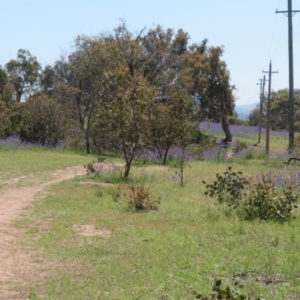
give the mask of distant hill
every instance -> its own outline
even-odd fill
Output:
[[[238,104],[235,108],[236,113],[237,111],[238,117],[239,119],[246,120],[250,113],[259,103],[251,103],[253,104],[241,105],[240,107]]]

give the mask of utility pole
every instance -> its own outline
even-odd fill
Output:
[[[263,71],[263,73],[269,73],[269,81],[268,94],[267,111],[267,116],[266,141],[266,153],[269,154],[269,149],[270,131],[270,115],[271,97],[271,79],[272,73],[279,73],[277,72],[279,71],[274,71],[272,72],[272,65],[271,60],[269,66],[269,71]]]
[[[293,68],[293,38],[292,19],[293,15],[300,11],[299,10],[293,11],[292,8],[292,0],[288,0],[288,10],[286,11],[280,11],[276,10],[276,13],[283,13],[288,16],[288,42],[289,64],[289,152],[290,156],[294,156],[294,89]]]
[[[259,129],[258,144],[260,143],[261,139],[261,133],[262,121],[263,105],[264,92],[265,84],[265,74],[263,78],[264,79],[259,79],[260,81],[260,103],[259,120]]]

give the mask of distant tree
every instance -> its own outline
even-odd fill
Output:
[[[270,116],[270,123],[271,129],[276,131],[281,130],[289,130],[289,122],[288,118],[289,110],[289,89],[282,89],[277,91],[272,91],[271,95]],[[295,89],[294,98],[294,103],[295,121],[294,126],[296,131],[300,131],[300,122],[298,121],[300,116],[300,95]],[[253,110],[252,110],[249,116],[249,124],[255,126],[259,125],[259,108],[258,106]],[[265,127],[267,120],[267,98],[268,97],[264,96],[263,106],[262,121],[262,126]]]
[[[190,55],[189,62],[190,67],[186,74],[186,79],[190,82],[198,111],[202,117],[205,116],[206,118],[221,122],[223,130],[225,134],[225,141],[232,141],[232,135],[229,127],[228,116],[233,115],[235,104],[235,100],[233,92],[235,88],[234,86],[230,84],[230,74],[226,64],[221,58],[224,50],[223,47],[207,47],[207,40],[205,40],[199,45],[193,45],[191,48],[192,51]]]
[[[75,51],[69,55],[68,59],[62,59],[56,63],[54,68],[56,73],[57,81],[57,86],[61,92],[65,93],[64,100],[71,101],[74,112],[76,112],[85,141],[87,153],[91,153],[92,149],[91,130],[96,107],[109,98],[109,95],[112,91],[109,80],[112,71],[116,65],[120,64],[120,57],[116,41],[108,41],[102,36],[91,38],[84,36],[78,36],[75,41]],[[69,93],[70,97],[66,97],[66,93]]]
[[[7,137],[8,135],[12,133],[12,126],[11,115],[11,111],[7,104],[5,102],[0,100],[0,137],[3,138]]]
[[[5,101],[3,102],[7,103],[12,100],[14,92],[15,92],[14,87],[10,82],[9,82],[7,73],[4,69],[0,67],[0,101]]]
[[[248,121],[250,126],[259,126],[260,110],[259,106],[257,106],[257,107],[253,109],[250,113],[248,117]]]
[[[163,30],[162,26],[158,26],[155,28],[150,30],[141,41],[142,48],[145,55],[143,66],[143,71],[144,75],[150,83],[160,90],[161,98],[167,98],[168,93],[183,87],[182,85],[181,74],[185,66],[184,61],[188,46],[189,35],[181,29],[179,29],[176,35],[172,29]]]
[[[188,140],[188,137],[191,137],[193,129],[194,128],[191,122],[193,103],[191,98],[186,94],[179,91],[169,95],[168,101],[164,102],[160,102],[152,101],[148,103],[147,113],[149,121],[149,135],[148,142],[150,147],[154,147],[164,165],[166,164],[167,158],[169,151],[172,146],[177,146],[181,147],[183,145],[184,137]]]
[[[287,89],[282,89],[284,90],[272,91],[271,98],[270,119],[271,129],[274,130],[284,130],[282,129],[288,130],[289,124],[288,118],[289,108],[289,90]],[[297,94],[294,100],[295,107],[294,108],[296,112],[299,108],[299,96],[297,100]]]
[[[42,92],[50,94],[53,92],[54,87],[56,79],[55,76],[56,76],[55,71],[53,67],[49,65],[46,66],[46,67],[42,69],[40,76],[40,88]]]
[[[129,74],[133,77],[137,72],[139,73],[143,64],[145,61],[145,54],[140,44],[143,38],[143,33],[145,28],[141,30],[138,34],[135,35],[129,31],[125,21],[122,21],[118,27],[114,29],[114,36],[108,36],[106,39],[109,43],[116,42],[117,47],[124,64],[128,67]]]
[[[16,98],[17,102],[21,102],[22,98],[27,97],[33,94],[34,90],[37,88],[37,84],[40,73],[40,65],[37,60],[36,57],[32,56],[28,50],[20,49],[17,54],[17,60],[10,60],[6,65],[6,69],[8,76],[9,81],[13,84],[16,92]]]
[[[22,106],[22,111],[20,127],[20,136],[22,140],[35,143],[40,143],[44,146],[46,145],[54,147],[58,144],[58,142],[64,139],[67,131],[72,125],[68,113],[69,110],[56,100],[44,94],[40,94],[29,98]]]
[[[245,125],[247,122],[244,120],[238,118],[238,115],[236,111],[235,110],[231,116],[228,116],[228,123],[231,125]]]
[[[4,92],[5,85],[6,85],[8,80],[6,71],[0,67],[0,95],[2,96]]]

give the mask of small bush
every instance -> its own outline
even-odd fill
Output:
[[[235,146],[233,150],[234,153],[237,153],[245,149],[247,149],[247,144],[244,142],[240,142],[242,141],[237,140]]]
[[[204,180],[203,182],[206,186],[206,190],[204,194],[209,196],[213,198],[216,198],[219,203],[228,203],[226,204],[237,206],[240,202],[245,194],[246,188],[249,184],[248,180],[244,177],[241,176],[243,172],[233,172],[232,167],[228,167],[227,171],[222,174],[224,175],[216,174],[217,179],[211,184],[207,184]]]
[[[248,179],[241,176],[243,172],[233,172],[231,167],[222,175],[216,174],[217,179],[211,184],[207,184],[204,180],[203,182],[206,186],[206,190],[204,194],[216,199],[220,203],[226,203],[238,208],[239,217],[246,220],[252,220],[256,219],[265,220],[271,220],[280,222],[284,222],[290,219],[292,212],[297,206],[297,202],[299,195],[295,193],[295,189],[298,187],[294,181],[287,181],[286,178],[278,178],[271,172],[259,175],[254,179],[252,178]],[[281,189],[276,187],[279,181],[282,181]]]
[[[231,287],[227,286],[226,288],[221,288],[221,285],[222,283],[220,279],[216,279],[212,289],[213,291],[213,293],[211,295],[207,296],[203,296],[200,294],[196,295],[196,296],[197,299],[208,300],[223,299],[230,300],[243,300],[247,299],[247,297],[239,292],[237,291],[235,287]]]
[[[242,214],[246,220],[260,219],[261,220],[272,220],[282,222],[287,221],[291,216],[292,211],[298,207],[296,203],[299,195],[295,194],[294,191],[295,187],[293,183],[283,187],[282,192],[276,188],[275,183],[275,178],[271,178],[270,173],[266,175],[262,174],[257,180],[251,180],[250,188],[250,192],[248,196],[243,205]]]
[[[156,197],[151,195],[149,189],[144,187],[144,185],[137,186],[135,185],[130,185],[126,186],[119,186],[117,192],[113,194],[113,198],[115,202],[126,203],[129,209],[133,209],[136,211],[143,211],[156,210],[157,212],[160,202],[160,196]]]

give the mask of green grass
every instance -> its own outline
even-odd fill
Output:
[[[153,195],[161,195],[162,201],[158,212],[140,213],[129,211],[123,206],[113,201],[114,186],[86,186],[77,181],[63,182],[49,188],[49,195],[44,199],[36,203],[31,215],[26,219],[21,219],[14,224],[26,229],[23,245],[38,254],[36,258],[42,268],[48,268],[49,275],[45,281],[37,283],[33,280],[27,284],[31,287],[30,299],[190,299],[194,299],[198,293],[209,294],[215,278],[221,278],[224,286],[239,282],[238,290],[252,297],[261,295],[266,299],[300,299],[299,275],[300,271],[300,236],[298,232],[300,221],[299,217],[287,224],[282,225],[270,222],[247,222],[239,220],[234,211],[203,195],[204,187],[202,180],[214,180],[216,172],[223,173],[229,164],[203,162],[191,163],[185,169],[185,187],[180,187],[174,178],[175,168],[157,166],[133,167],[132,182],[144,182]],[[243,171],[245,175],[251,176],[279,166],[266,160],[244,160],[232,164],[234,169]],[[93,225],[98,229],[110,230],[111,234],[107,236],[81,236],[74,229],[74,225]]]
[[[92,155],[78,154],[78,153],[66,150],[49,149],[49,150],[37,148],[4,148],[3,146],[0,150],[0,178],[3,180],[16,176],[25,175],[36,172],[43,171],[62,169],[68,166],[79,165],[83,165],[91,161],[95,157]]]

